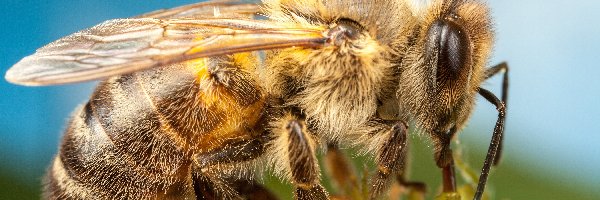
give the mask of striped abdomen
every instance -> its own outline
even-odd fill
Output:
[[[88,103],[76,111],[66,131],[60,150],[51,167],[46,179],[45,197],[52,199],[136,199],[195,198],[192,176],[193,160],[194,156],[217,149],[225,144],[253,137],[264,108],[264,97],[254,78],[254,61],[250,54],[240,54],[235,56],[203,59],[112,78],[100,84]]]

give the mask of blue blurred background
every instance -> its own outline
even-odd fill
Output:
[[[600,88],[600,66],[600,54],[597,50],[600,45],[600,11],[600,1],[586,0],[575,1],[509,0],[489,0],[496,23],[497,40],[491,64],[507,60],[511,68],[510,77],[509,109],[507,120],[505,158],[490,180],[501,179],[494,187],[501,198],[514,199],[542,199],[542,194],[549,194],[547,198],[600,199],[598,188],[600,184],[600,134]],[[0,79],[0,199],[18,199],[37,198],[41,178],[56,151],[62,131],[71,111],[88,98],[95,83],[45,87],[27,87],[12,85]],[[28,1],[8,0],[0,8],[0,70],[2,74],[22,57],[32,54],[35,49],[66,35],[109,19],[127,17],[162,8],[167,8],[195,2],[191,0],[164,1],[121,1],[117,0],[85,1],[32,0]],[[461,144],[478,160],[471,164],[478,168],[490,138],[496,115],[494,107],[481,99],[469,126],[461,135]],[[500,76],[489,81],[485,86],[500,95]],[[524,194],[513,194],[513,190]]]

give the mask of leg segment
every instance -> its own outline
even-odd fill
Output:
[[[389,184],[390,180],[390,177],[394,177],[397,173],[402,171],[406,159],[407,145],[407,125],[402,122],[396,122],[387,133],[387,137],[379,146],[376,158],[377,167],[377,171],[371,179],[370,184],[370,199],[375,199],[382,194]]]
[[[287,151],[288,149],[289,164],[291,171],[291,176],[293,183],[296,187],[295,194],[296,199],[308,199],[312,200],[323,199],[328,199],[328,195],[324,189],[320,184],[320,173],[315,151],[315,147],[316,145],[311,135],[307,132],[305,124],[298,120],[289,120],[285,128],[288,141]]]
[[[425,184],[426,183],[421,182],[407,181],[403,172],[402,174],[398,174],[396,178],[400,186],[408,190],[408,199],[425,199],[425,196],[427,192],[427,188]]]
[[[501,72],[504,72],[503,76],[501,100],[502,100],[506,107],[507,101],[508,86],[509,82],[508,77],[509,68],[506,62],[503,62],[486,70],[486,79],[487,79]],[[502,154],[503,140],[503,133],[502,135],[499,142],[499,143],[496,155],[494,159],[494,166],[499,164],[500,159]]]
[[[195,156],[195,161],[198,168],[202,169],[209,166],[219,164],[224,164],[240,162],[251,160],[258,157],[264,153],[265,149],[265,145],[270,139],[266,136],[262,136],[254,139],[235,141],[213,151],[201,154]]]
[[[193,176],[194,186],[194,190],[196,194],[197,200],[227,199],[237,199],[260,200],[277,200],[278,198],[270,191],[254,180],[240,179],[237,177],[223,177],[218,170],[212,170],[209,172],[203,172],[197,171]]]
[[[217,181],[213,181],[208,174],[202,173],[198,171],[193,175],[194,189],[197,200],[205,200],[223,198],[225,198],[219,194],[227,193],[229,192],[224,192],[225,188],[229,188],[227,186]]]
[[[486,158],[483,165],[476,193],[474,199],[478,200],[481,199],[489,173],[491,166],[495,161],[499,147],[501,143],[504,130],[504,126],[505,114],[506,109],[505,104],[492,93],[490,91],[480,88],[479,93],[483,97],[490,102],[495,105],[498,111],[498,118],[494,130]]]
[[[270,191],[261,184],[253,180],[237,180],[231,184],[233,185],[233,186],[243,199],[252,200],[277,200],[278,198]]]
[[[352,168],[352,166],[346,158],[342,151],[341,152],[336,144],[329,144],[327,150],[325,157],[326,167],[329,177],[332,181],[333,184],[337,186],[338,190],[343,196],[350,197],[354,197],[363,196],[362,189],[359,184],[358,179]]]
[[[222,147],[206,153],[198,154],[194,156],[194,174],[193,178],[194,184],[194,189],[198,199],[233,199],[237,198],[252,199],[252,197],[256,197],[260,199],[276,199],[276,197],[250,177],[247,179],[241,179],[238,177],[230,177],[230,175],[224,174],[219,170],[219,167],[230,167],[231,164],[247,161],[257,158],[264,153],[265,144],[270,140],[267,136],[261,136],[253,139],[245,140],[233,141]]]

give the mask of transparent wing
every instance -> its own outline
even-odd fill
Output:
[[[110,20],[88,29],[67,36],[37,50],[35,54],[24,58],[7,71],[5,78],[10,82],[25,85],[46,85],[70,83],[103,78],[116,75],[129,73],[141,70],[202,57],[229,54],[240,52],[298,46],[296,47],[317,48],[325,44],[324,27],[302,26],[295,24],[285,24],[262,20],[221,18],[193,19],[165,19],[135,18]]]
[[[213,16],[216,14],[221,14],[222,16],[233,17],[241,17],[252,18],[253,16],[261,11],[260,5],[260,1],[256,0],[219,0],[215,1],[209,1],[186,5],[170,9],[159,10],[138,16],[135,18],[154,18],[159,19],[182,18],[198,18],[204,16]]]

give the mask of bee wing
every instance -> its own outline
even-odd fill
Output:
[[[244,0],[217,0],[215,1],[209,1],[186,5],[170,9],[159,10],[138,16],[135,18],[154,18],[159,19],[182,18],[195,18],[203,16],[213,16],[218,15],[236,17],[242,17],[250,18],[261,11],[260,5],[260,1]]]
[[[203,19],[163,19],[136,18],[110,20],[88,29],[72,34],[47,45],[37,50],[35,54],[24,58],[7,71],[5,78],[10,82],[25,85],[43,85],[62,84],[92,80],[166,65],[202,57],[230,54],[240,52],[290,47],[294,46],[310,48],[317,48],[325,44],[324,28],[320,27],[278,23],[264,20],[211,18]]]

